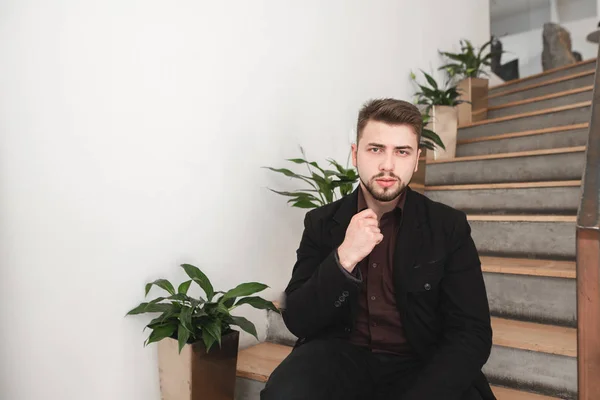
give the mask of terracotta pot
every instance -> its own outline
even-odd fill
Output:
[[[460,99],[471,103],[463,103],[457,106],[458,112],[458,120],[459,126],[467,125],[487,118],[488,98],[488,87],[489,83],[488,79],[478,78],[466,78],[459,82],[457,86],[460,94],[461,94]]]
[[[458,115],[456,107],[444,106],[433,106],[430,116],[431,118],[427,128],[435,132],[441,139],[446,149],[447,150],[437,147],[433,151],[429,150],[426,153],[426,159],[444,159],[455,158],[458,128],[457,117]]]
[[[158,342],[159,375],[162,400],[233,400],[234,396],[239,338],[239,332],[234,331],[222,337],[222,346],[215,344],[207,355],[203,342],[198,342],[186,345],[179,354],[177,341],[173,339],[164,339]]]

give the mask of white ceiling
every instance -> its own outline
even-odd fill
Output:
[[[550,0],[490,0],[490,9],[491,19],[494,20],[505,18],[509,16],[515,15],[520,13],[527,12],[532,9],[549,7]]]

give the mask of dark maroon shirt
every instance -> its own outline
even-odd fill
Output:
[[[394,210],[383,215],[380,220],[380,228],[384,240],[376,246],[371,253],[355,267],[360,269],[362,281],[358,304],[358,311],[355,323],[355,327],[349,339],[351,343],[369,348],[373,351],[401,354],[410,354],[411,350],[407,342],[396,302],[393,278],[393,260],[396,240],[402,217],[402,211],[406,196],[404,192],[398,202],[397,206]],[[358,191],[358,213],[368,208],[361,187]]]

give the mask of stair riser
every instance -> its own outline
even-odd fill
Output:
[[[575,260],[575,238],[576,232],[575,223],[557,222],[503,222],[469,221],[472,231],[472,236],[481,255],[514,257],[519,258],[532,258]]]
[[[532,98],[579,88],[586,86],[593,85],[594,81],[594,74],[588,75],[556,83],[542,86],[526,90],[500,96],[491,98],[488,99],[488,107],[496,106],[516,101],[524,100]]]
[[[426,191],[426,196],[435,201],[443,203],[464,211],[479,214],[499,212],[510,213],[535,214],[554,214],[558,213],[575,215],[578,209],[580,197],[580,187],[575,187],[538,188],[516,189],[466,190],[458,190]]]
[[[533,111],[537,111],[556,107],[569,105],[581,102],[592,100],[592,90],[587,91],[570,95],[534,102],[496,110],[489,110],[487,114],[487,118],[490,119],[504,117]]]
[[[245,378],[237,377],[236,380],[235,396],[235,400],[259,400],[261,390],[265,388],[265,383],[258,381]]]
[[[482,160],[466,161],[428,164],[425,182],[426,186],[445,185],[489,183],[545,181],[568,180],[577,180],[581,178],[584,167],[585,152],[574,152],[557,154]]]
[[[574,279],[491,273],[485,273],[484,275],[491,312],[495,316],[526,321],[576,327],[576,283]]]
[[[595,69],[595,63],[588,64],[582,65],[559,71],[539,77],[530,79],[503,87],[497,88],[492,88],[489,90],[489,94],[495,94],[514,89],[521,88],[531,85],[540,83],[545,82],[559,78],[579,73],[586,71],[591,71]]]
[[[534,352],[497,346],[493,346],[492,352],[488,361],[483,370],[486,375],[491,382],[533,391],[565,399],[576,399],[577,383],[577,365],[576,358],[538,352]]]
[[[459,144],[456,149],[456,156],[459,157],[506,153],[524,151],[558,148],[581,146],[586,146],[589,133],[588,129],[577,129],[575,130],[561,131],[557,132],[496,140]]]
[[[266,341],[274,343],[282,344],[292,346],[296,343],[297,337],[290,332],[286,326],[283,319],[280,314],[269,311],[268,314],[268,323],[267,336]]]
[[[585,106],[573,109],[533,116],[486,124],[464,128],[460,128],[458,132],[458,140],[477,138],[498,135],[508,133],[570,125],[580,123],[585,123],[590,121],[591,113],[591,106]]]

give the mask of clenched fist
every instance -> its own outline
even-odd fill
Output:
[[[367,209],[353,216],[346,232],[345,239],[338,249],[338,254],[340,262],[343,268],[350,272],[352,272],[358,263],[370,254],[374,247],[384,239],[379,228],[379,224],[376,213],[372,209]]]

